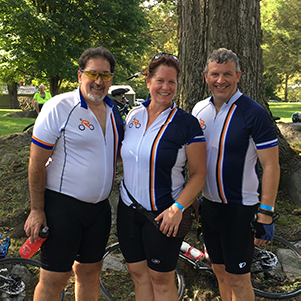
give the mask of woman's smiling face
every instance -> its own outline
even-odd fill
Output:
[[[177,70],[173,67],[165,65],[159,65],[155,73],[150,79],[146,78],[147,87],[151,95],[151,100],[154,104],[166,107],[166,108],[171,106],[173,98],[177,90],[177,75],[178,77]]]

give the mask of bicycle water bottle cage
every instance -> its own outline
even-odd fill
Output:
[[[124,94],[130,90],[131,89],[125,88],[120,88],[113,90],[111,93],[111,94],[113,97],[118,96],[120,96]]]

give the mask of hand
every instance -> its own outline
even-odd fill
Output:
[[[265,224],[261,223],[256,220],[253,220],[251,223],[252,226],[255,231],[255,239],[254,241],[255,245],[259,246],[264,245],[267,241],[271,242],[273,238],[274,234],[274,223],[269,224]]]
[[[178,231],[178,228],[180,223],[182,219],[182,212],[179,208],[174,205],[171,206],[165,210],[155,218],[155,221],[160,221],[161,219],[161,222],[159,230],[168,237],[172,236],[171,235],[175,237]]]
[[[47,226],[46,217],[44,211],[31,211],[26,221],[24,226],[24,230],[27,236],[31,238],[31,243],[38,240],[40,228],[43,226],[43,227]]]

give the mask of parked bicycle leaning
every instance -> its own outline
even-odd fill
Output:
[[[181,230],[183,217],[187,215],[187,219],[191,220],[191,204],[204,185],[206,173],[206,148],[202,130],[196,118],[177,107],[173,101],[177,88],[178,78],[180,70],[178,59],[172,54],[160,53],[153,57],[145,75],[146,83],[151,95],[151,100],[147,101],[131,110],[127,116],[125,123],[125,134],[121,149],[121,155],[123,162],[124,177],[121,186],[121,198],[118,206],[117,223],[118,236],[122,252],[126,260],[130,273],[135,284],[135,300],[178,300],[178,295],[175,283],[175,269],[179,251],[184,235],[177,237]],[[189,180],[184,188],[185,178],[183,172],[187,159],[189,168]]]
[[[272,242],[259,247],[255,246],[253,258],[251,266],[251,279],[254,292],[256,296],[272,299],[282,300],[283,299],[295,298],[301,294],[301,271],[300,267],[301,263],[301,251],[298,242],[289,242],[275,234]],[[178,290],[178,297],[181,301],[185,292],[186,296],[196,299],[202,296],[202,292],[208,290],[212,293],[212,297],[217,296],[218,282],[213,272],[203,239],[201,223],[197,222],[197,228],[193,227],[192,230],[197,232],[197,245],[190,245],[188,241],[183,241],[180,250],[178,264],[175,271],[176,275],[175,279]],[[112,301],[119,300],[123,300],[125,296],[131,295],[134,291],[134,287],[124,263],[124,260],[120,253],[120,247],[118,242],[107,247],[104,257],[104,267],[107,271],[101,275],[101,294],[108,300]],[[188,265],[198,272],[198,274],[194,281],[194,286],[199,287],[199,292],[193,292],[188,288],[189,292],[185,291],[185,276],[187,275],[191,276],[190,270],[187,269]],[[193,241],[193,236],[189,234],[189,242]],[[276,220],[279,216],[276,216],[272,219]],[[184,274],[180,269],[183,268]],[[123,289],[116,289],[118,287]]]

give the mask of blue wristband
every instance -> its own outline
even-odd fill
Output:
[[[268,210],[274,212],[274,207],[262,204],[261,203],[260,208],[263,209]]]
[[[173,205],[175,205],[177,207],[183,212],[185,208],[183,207],[185,206],[183,206],[179,203],[178,202],[174,202]]]

